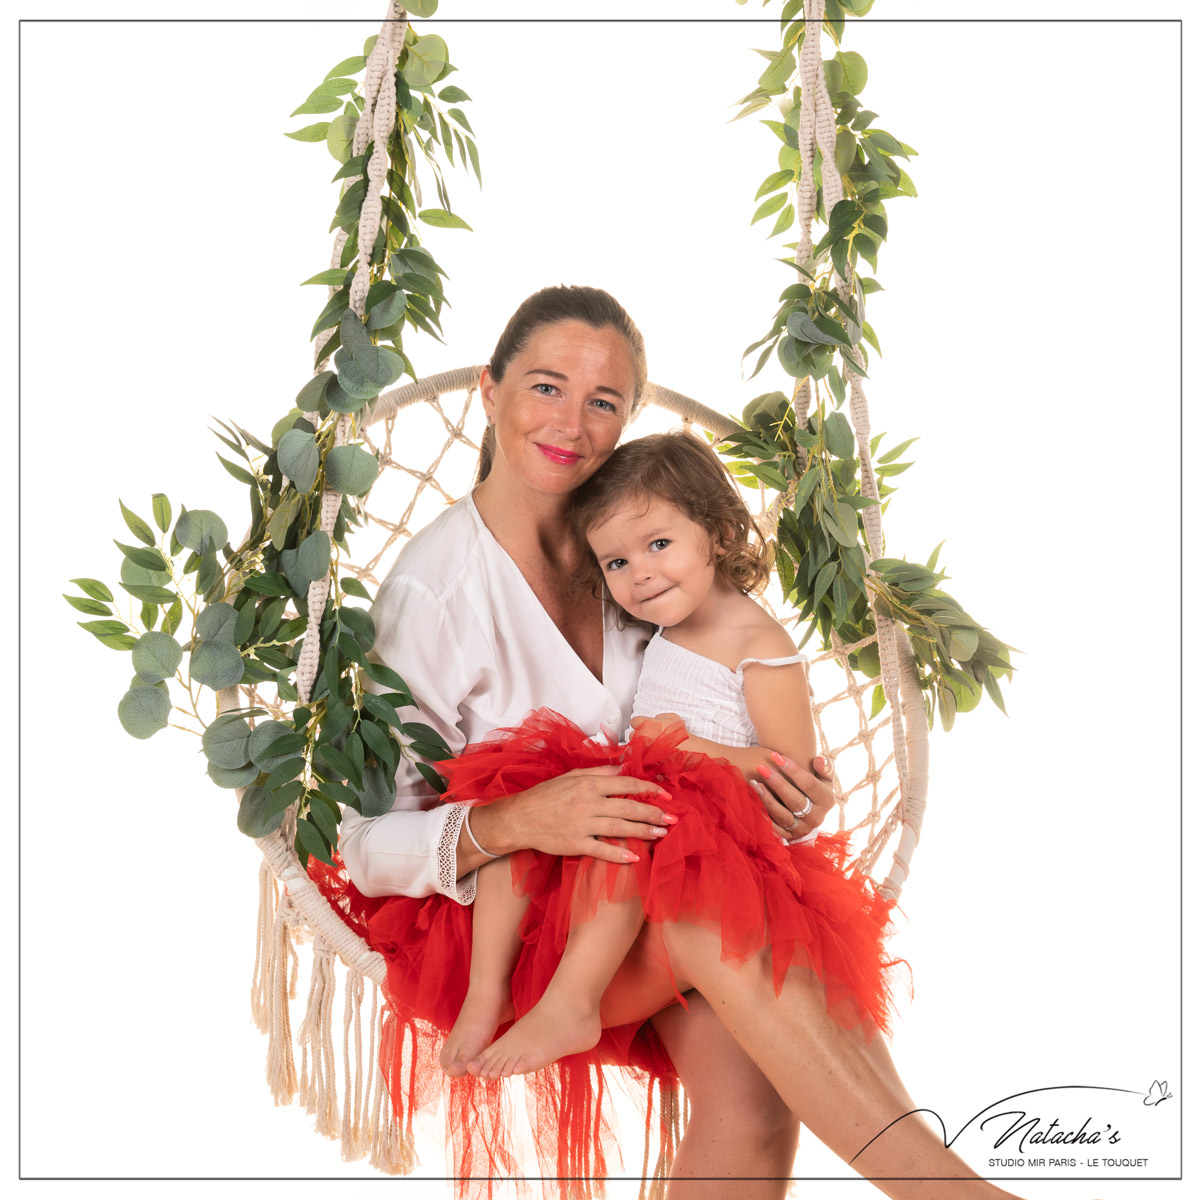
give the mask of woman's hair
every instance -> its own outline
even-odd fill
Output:
[[[744,593],[752,594],[761,589],[770,575],[770,554],[745,503],[727,469],[706,443],[684,430],[651,435],[618,446],[601,468],[572,494],[570,512],[576,534],[586,547],[586,532],[607,519],[621,505],[633,498],[660,499],[668,502],[708,533],[714,548],[724,552],[715,558],[716,573]],[[596,592],[605,585],[602,569],[589,552],[585,557],[585,576]]]
[[[646,353],[642,335],[625,310],[610,294],[601,289],[575,285],[562,285],[542,289],[524,300],[509,320],[493,352],[488,368],[493,379],[501,381],[511,360],[525,348],[534,334],[543,327],[565,321],[580,321],[596,329],[613,328],[623,337],[629,348],[635,372],[635,385],[631,406],[639,399],[647,379]],[[494,431],[489,425],[482,440],[476,485],[490,473],[495,450]]]

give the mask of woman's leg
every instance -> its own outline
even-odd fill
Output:
[[[836,1153],[895,1200],[947,1200],[967,1197],[994,1200],[1012,1195],[978,1178],[919,1115],[908,1116],[872,1142],[885,1128],[917,1107],[904,1089],[879,1034],[868,1040],[861,1031],[843,1030],[828,1014],[823,985],[811,971],[797,967],[788,972],[781,995],[776,997],[767,953],[739,965],[722,962],[719,934],[679,922],[664,927],[663,936],[677,980],[700,991],[731,1035],[763,1072],[794,1114]]]
[[[459,1014],[439,1053],[442,1069],[450,1076],[465,1076],[469,1064],[492,1040],[499,1025],[513,1016],[510,978],[521,947],[520,924],[528,904],[528,897],[513,893],[510,860],[503,856],[479,868],[475,901],[472,913],[472,946],[467,994]]]
[[[688,994],[688,1010],[675,1003],[655,1016],[653,1022],[687,1091],[690,1111],[685,1132],[677,1150],[668,1191],[669,1200],[722,1200],[730,1194],[730,1178],[738,1178],[737,1193],[742,1200],[783,1200],[797,1149],[799,1122],[767,1079],[734,1041],[704,998],[694,991]]]

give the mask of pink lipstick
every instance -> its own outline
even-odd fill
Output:
[[[551,461],[561,465],[571,465],[581,460],[583,456],[580,454],[564,450],[559,447],[536,443],[539,450]]]

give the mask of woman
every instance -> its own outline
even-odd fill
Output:
[[[646,380],[644,346],[635,325],[608,294],[590,288],[551,288],[526,299],[510,320],[480,381],[488,428],[477,489],[412,539],[380,589],[374,610],[378,656],[402,674],[422,704],[422,720],[436,728],[454,751],[542,705],[561,712],[583,728],[621,733],[627,726],[645,634],[634,628],[617,630],[578,578],[579,552],[564,518],[568,497],[612,452]],[[916,1108],[900,1083],[881,1039],[848,1033],[829,1019],[819,984],[806,971],[790,974],[777,1001],[767,961],[734,967],[722,962],[718,936],[680,924],[662,931],[675,978],[693,990],[686,1011],[661,989],[662,972],[639,968],[637,947],[614,983],[622,1008],[604,1012],[609,1026],[649,1018],[688,1091],[692,1114],[675,1160],[673,1179],[692,1178],[687,1197],[721,1196],[730,1177],[752,1177],[742,1189],[747,1197],[783,1197],[801,1120],[848,1161],[895,1119]],[[371,821],[347,812],[339,847],[354,884],[367,895],[444,893],[468,904],[474,896],[473,872],[491,857],[527,847],[558,855],[584,854],[619,862],[624,851],[598,838],[669,838],[670,805],[654,783],[618,778],[612,770],[576,771],[484,807],[428,806],[431,792],[418,778],[399,782],[396,809]],[[918,1118],[908,1118],[854,1160],[865,1176],[912,1176],[880,1185],[892,1196],[1009,1195],[976,1178]],[[761,790],[767,813],[788,839],[799,838],[817,826],[834,801],[826,780],[789,759],[774,773],[763,750],[770,792]]]

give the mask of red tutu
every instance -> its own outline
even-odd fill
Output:
[[[577,768],[619,763],[625,775],[659,782],[671,796],[666,808],[680,817],[664,839],[636,845],[642,861],[628,866],[524,851],[510,855],[514,887],[531,897],[522,925],[523,948],[511,982],[515,1012],[522,1016],[540,998],[561,957],[571,925],[592,916],[601,900],[640,895],[650,927],[682,920],[720,931],[723,959],[740,963],[769,946],[777,993],[790,966],[810,967],[823,979],[830,1014],[845,1028],[886,1029],[890,1003],[887,969],[894,964],[882,950],[891,907],[869,880],[848,870],[845,835],[822,835],[813,842],[786,847],[776,838],[759,800],[736,769],[722,760],[678,750],[682,731],[650,739],[636,734],[627,746],[591,742],[576,726],[557,714],[543,710],[440,767],[448,778],[447,800],[486,804]],[[445,1078],[437,1061],[443,1039],[458,1016],[468,984],[472,910],[444,896],[367,898],[345,876],[311,859],[309,872],[342,916],[388,961],[387,1000],[394,1022],[382,1063],[397,1113],[435,1106],[446,1092],[456,1175],[510,1177],[518,1171],[508,1135],[503,1081]],[[603,1117],[603,1063],[621,1066],[641,1084],[674,1083],[674,1068],[649,1023],[606,1029],[597,1047],[525,1078],[544,1176],[603,1177],[607,1127]],[[664,952],[658,954],[664,989],[674,986]]]

